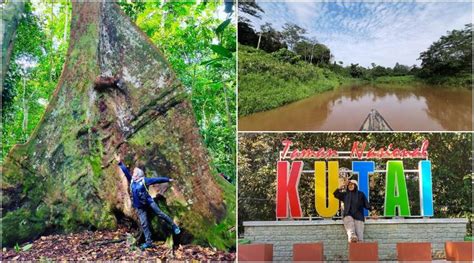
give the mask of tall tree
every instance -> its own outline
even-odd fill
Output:
[[[393,75],[398,76],[408,75],[410,71],[410,67],[405,65],[400,64],[397,62],[393,68]]]
[[[32,132],[43,115],[47,103],[59,78],[67,49],[70,21],[70,3],[57,3],[53,4],[42,2],[26,2],[23,14],[17,28],[15,43],[11,56],[11,61],[3,83],[2,102],[2,118],[3,122],[2,137],[2,150],[3,154],[0,160],[0,164],[14,143],[23,143]],[[52,12],[53,8],[59,12]]]
[[[286,48],[286,45],[284,44],[283,37],[282,33],[274,29],[270,23],[266,23],[260,27],[260,34],[261,38],[260,43],[260,48],[264,50],[269,53],[274,52],[282,48]]]
[[[442,36],[439,40],[435,42],[425,51],[420,54],[419,60],[421,60],[422,74],[424,76],[430,77],[435,76],[451,76],[457,74],[471,73],[472,65],[472,24],[467,24],[464,29],[450,31],[446,36]]]
[[[303,39],[303,35],[306,34],[306,30],[295,24],[291,23],[286,23],[284,24],[282,33],[287,44],[289,49],[293,51],[296,45],[299,41]]]
[[[255,0],[247,0],[245,1],[240,1],[238,4],[239,11],[241,12],[257,18],[261,18],[261,17],[260,13],[264,13],[264,10],[257,4]],[[240,19],[244,17],[240,16],[239,17],[239,22],[241,21]]]
[[[82,227],[109,228],[116,226],[119,214],[138,220],[132,209],[126,181],[112,161],[113,153],[120,152],[128,166],[134,166],[138,161],[144,165],[148,174],[163,174],[174,178],[176,182],[161,203],[163,208],[172,207],[171,212],[181,224],[185,233],[182,237],[221,248],[232,246],[234,240],[227,230],[233,225],[234,213],[226,208],[234,199],[233,188],[222,179],[212,174],[206,150],[203,146],[190,104],[185,95],[184,89],[172,71],[167,61],[145,35],[126,17],[117,4],[111,2],[73,3],[71,37],[67,58],[60,80],[43,118],[27,143],[15,146],[6,158],[2,170],[3,213],[1,218],[3,245],[13,245],[38,236],[48,229],[72,231]],[[150,189],[152,194],[164,193],[165,187]]]
[[[13,48],[16,32],[16,30],[24,10],[25,3],[22,1],[9,1],[8,3],[2,4],[2,32],[1,36],[2,48],[2,60],[1,89],[3,94],[3,82],[5,79],[5,75],[8,70],[10,59]]]
[[[351,76],[355,78],[362,78],[364,74],[363,68],[361,66],[360,67],[358,63],[354,64],[351,63],[350,67],[350,71],[349,71]]]

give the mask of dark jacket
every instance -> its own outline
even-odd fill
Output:
[[[133,207],[138,208],[142,208],[147,206],[151,203],[154,202],[153,198],[149,195],[147,187],[150,185],[169,182],[169,178],[165,177],[149,178],[143,177],[143,179],[138,181],[133,181],[131,175],[125,165],[121,162],[118,164],[125,175],[127,179],[130,184],[131,193],[132,195]]]
[[[368,201],[364,193],[358,190],[357,185],[353,192],[348,190],[346,192],[342,192],[338,189],[333,193],[334,197],[335,197],[344,203],[343,217],[348,216],[352,216],[356,220],[365,221],[364,212],[364,208],[370,209]]]

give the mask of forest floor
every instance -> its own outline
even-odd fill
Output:
[[[235,253],[220,251],[210,248],[193,245],[179,245],[173,249],[168,247],[164,242],[154,242],[155,247],[147,250],[143,251],[133,244],[135,240],[131,234],[133,231],[125,227],[121,227],[116,230],[110,231],[86,231],[70,234],[62,234],[43,236],[29,244],[23,245],[17,249],[11,248],[3,248],[0,255],[0,262],[13,261],[54,261],[77,260],[97,261],[98,260],[132,260],[160,262],[179,261],[235,261]]]

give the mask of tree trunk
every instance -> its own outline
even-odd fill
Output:
[[[262,36],[262,32],[260,32],[257,46],[257,51],[260,47],[260,45]]]
[[[2,169],[3,216],[2,221],[2,245],[11,245],[37,237],[46,231],[55,230],[71,231],[83,228],[113,228],[124,215],[138,221],[129,196],[127,180],[112,160],[115,151],[121,154],[130,169],[138,162],[144,165],[146,174],[168,176],[175,179],[171,186],[161,185],[150,189],[151,194],[165,193],[159,204],[183,227],[182,237],[189,241],[199,242],[223,248],[235,245],[231,234],[221,230],[235,224],[235,213],[226,207],[235,204],[233,188],[211,171],[207,152],[203,145],[191,107],[184,90],[164,57],[152,43],[119,8],[117,3],[103,2],[73,3],[70,44],[61,77],[43,118],[38,125],[27,143],[15,146],[7,156]],[[103,79],[115,79],[109,83]]]
[[[68,17],[69,11],[68,4],[68,0],[66,0],[65,7],[64,5],[65,12],[64,29],[63,37],[63,41],[66,42],[67,40],[67,33]]]
[[[2,32],[1,36],[2,48],[2,68],[1,79],[2,85],[1,89],[3,93],[3,83],[5,76],[7,72],[10,59],[13,48],[16,31],[19,22],[24,11],[24,7],[25,3],[22,1],[12,1],[4,5],[2,12]]]

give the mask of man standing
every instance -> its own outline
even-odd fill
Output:
[[[336,190],[333,194],[335,197],[344,203],[343,218],[344,226],[346,230],[348,237],[348,242],[354,242],[363,241],[364,223],[365,219],[364,214],[364,209],[370,209],[368,201],[364,193],[358,190],[358,184],[356,180],[350,180],[347,185],[347,191],[342,191],[346,186],[346,184],[344,184]]]
[[[180,232],[180,228],[174,223],[170,217],[161,211],[148,192],[148,186],[160,183],[173,182],[173,179],[166,177],[146,178],[142,169],[135,167],[133,171],[133,176],[131,175],[126,167],[121,160],[120,156],[116,155],[115,158],[127,179],[130,184],[130,189],[132,197],[132,205],[137,211],[146,242],[140,246],[141,250],[152,247],[151,232],[147,215],[147,209],[151,208],[154,213],[156,214],[162,219],[172,226],[174,234],[178,235]]]

